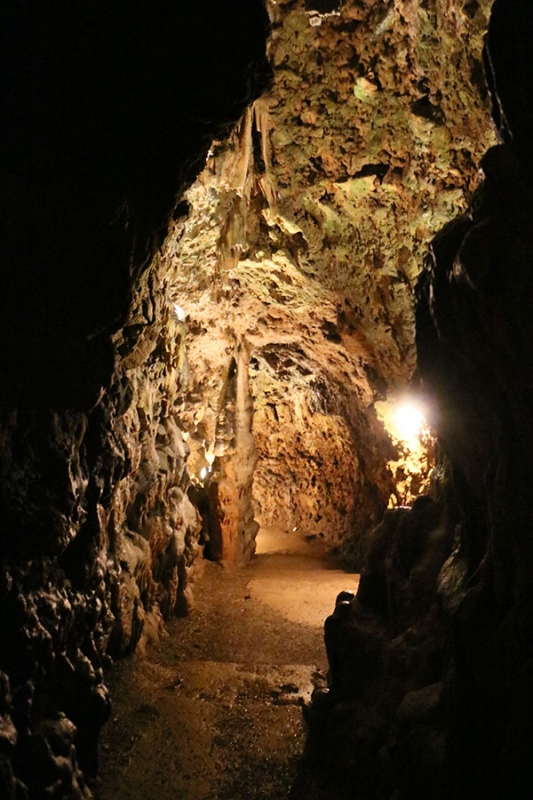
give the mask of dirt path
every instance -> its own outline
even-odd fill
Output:
[[[358,576],[344,573],[308,545],[287,544],[285,555],[279,552],[279,536],[268,539],[253,563],[236,575],[213,563],[205,562],[203,574],[195,585],[196,608],[187,619],[177,620],[167,626],[168,636],[147,649],[145,657],[137,656],[115,666],[111,677],[114,712],[102,736],[100,777],[95,792],[97,800],[280,800],[288,797],[305,740],[302,709],[315,685],[324,685],[327,666],[323,642],[323,621],[333,608],[336,595],[343,588],[356,589]]]

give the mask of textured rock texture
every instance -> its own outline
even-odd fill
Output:
[[[332,615],[326,619],[325,640],[329,663],[328,688],[316,691],[306,714],[311,729],[299,781],[295,787],[295,797],[313,796],[325,800],[356,798],[448,798],[453,796],[445,767],[446,755],[445,725],[441,699],[442,678],[448,647],[437,591],[440,571],[452,548],[453,534],[445,499],[450,489],[448,475],[432,487],[432,494],[417,498],[411,508],[397,508],[387,511],[383,521],[371,534],[357,594],[341,591]]]
[[[468,214],[444,230],[433,243],[428,269],[419,291],[419,361],[423,379],[436,401],[436,414],[443,447],[452,466],[459,520],[454,553],[442,573],[440,591],[452,642],[451,660],[445,673],[445,698],[450,734],[448,756],[457,797],[524,797],[532,778],[529,738],[533,708],[531,630],[533,607],[530,575],[532,569],[530,488],[532,431],[529,399],[532,376],[530,351],[532,279],[528,254],[532,230],[530,126],[532,107],[533,67],[528,49],[533,25],[532,9],[520,2],[495,4],[486,45],[496,118],[504,144],[488,151],[481,164],[485,178]]]
[[[496,1],[487,54],[494,116],[504,144],[494,149],[480,59],[490,0],[269,1],[273,82],[270,91],[241,116],[268,83],[265,10],[259,0],[185,3],[167,0],[43,4],[6,0],[0,12],[0,48],[7,78],[2,109],[0,363],[0,794],[8,798],[89,798],[99,730],[110,709],[102,671],[109,657],[130,652],[157,630],[160,617],[187,611],[194,558],[204,541],[214,557],[239,562],[253,554],[256,516],[265,524],[298,527],[365,566],[358,598],[343,597],[327,625],[332,687],[311,708],[311,722],[325,740],[326,797],[517,798],[530,774],[531,681],[530,356],[530,228],[531,14],[524,0]],[[418,290],[417,328],[418,366],[423,387],[435,400],[433,419],[444,455],[429,498],[419,498],[411,510],[394,509],[365,543],[364,534],[378,522],[395,487],[386,465],[392,451],[372,404],[407,383],[415,365],[414,287],[428,240],[440,229]],[[484,183],[467,204],[479,181],[476,164],[484,151]],[[179,198],[205,165],[185,204]]]
[[[331,547],[360,562],[362,536],[378,523],[391,497],[404,497],[387,468],[392,450],[372,407],[375,400],[405,388],[415,364],[413,292],[428,240],[445,222],[466,208],[468,197],[478,182],[477,163],[495,139],[488,112],[481,60],[482,39],[491,2],[353,2],[317,4],[294,0],[267,4],[273,27],[268,49],[274,72],[272,88],[249,109],[230,141],[213,145],[203,173],[189,192],[190,218],[170,233],[164,255],[174,276],[171,292],[186,314],[191,367],[198,387],[199,430],[191,415],[190,433],[204,439],[205,420],[214,415],[236,341],[245,338],[251,350],[250,384],[254,405],[253,430],[258,457],[252,486],[256,517],[265,526],[297,527],[303,536],[324,538]],[[205,446],[214,447],[212,431]]]
[[[441,472],[439,493],[417,500],[410,511],[395,510],[373,534],[357,597],[341,597],[326,624],[331,691],[317,695],[310,713],[316,737],[311,737],[308,755],[324,762],[320,797],[470,798],[526,798],[532,779],[530,740],[532,715],[531,626],[533,620],[530,486],[531,482],[530,343],[531,274],[529,253],[532,213],[530,190],[532,163],[528,139],[531,116],[532,65],[529,50],[533,21],[531,8],[520,2],[495,2],[485,52],[494,114],[502,143],[487,152],[481,163],[484,178],[467,213],[454,220],[435,237],[417,291],[418,366],[423,386],[433,404],[433,421],[439,436]]]
[[[143,633],[156,634],[159,617],[186,610],[190,601],[189,572],[198,549],[199,517],[188,498],[187,448],[178,422],[186,374],[182,325],[173,317],[163,268],[156,255],[180,195],[202,166],[212,137],[223,137],[264,85],[269,72],[264,54],[267,20],[260,2],[242,2],[193,4],[113,1],[75,6],[66,1],[45,9],[38,3],[5,2],[0,13],[1,47],[6,79],[2,110],[1,260],[0,359],[0,796],[7,799],[90,798],[87,780],[95,774],[97,735],[110,710],[102,669],[111,656],[132,652]]]

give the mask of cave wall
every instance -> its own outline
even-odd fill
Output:
[[[255,542],[258,529],[252,498],[252,490],[257,460],[257,449],[252,431],[253,403],[249,385],[250,346],[244,338],[236,342],[226,378],[213,421],[214,442],[209,446],[205,439],[202,440],[202,452],[211,450],[214,458],[202,487],[212,501],[209,508],[206,553],[209,558],[223,562],[226,568],[232,568],[249,563],[255,551]]]
[[[459,3],[446,0],[376,3],[371,0],[330,4],[333,10],[320,16],[308,3],[284,1],[268,4],[274,30],[268,47],[274,69],[274,87],[255,103],[262,160],[259,176],[263,200],[261,240],[253,249],[288,251],[302,273],[333,293],[337,303],[335,325],[346,349],[362,357],[372,371],[373,388],[391,390],[406,383],[415,359],[412,293],[428,240],[449,219],[464,208],[477,180],[477,161],[495,138],[487,113],[481,57],[482,42],[491,2]]]
[[[320,764],[316,781],[320,798],[437,798],[521,800],[529,795],[532,781],[531,730],[533,716],[532,643],[531,446],[531,221],[532,217],[530,128],[533,72],[530,47],[533,24],[531,6],[518,2],[494,2],[484,54],[493,113],[500,140],[481,160],[482,181],[466,213],[449,223],[433,240],[417,287],[416,324],[419,375],[432,410],[432,422],[438,434],[438,464],[429,493],[408,509],[389,512],[372,534],[357,596],[341,595],[324,628],[330,668],[329,690],[317,692],[308,714],[311,725],[307,769]],[[302,774],[301,785],[313,791]]]
[[[302,536],[320,538],[359,565],[363,535],[377,523],[391,498],[404,496],[385,466],[391,458],[390,444],[375,415],[374,402],[405,390],[415,365],[414,289],[428,241],[450,218],[466,209],[469,196],[479,181],[477,166],[484,151],[496,141],[487,106],[481,52],[491,0],[475,3],[399,1],[384,3],[359,1],[319,4],[285,0],[267,3],[272,29],[268,50],[273,69],[273,84],[249,109],[230,139],[212,144],[203,172],[187,194],[190,216],[171,231],[163,254],[173,274],[171,291],[186,313],[190,360],[198,397],[191,397],[190,434],[204,439],[205,419],[214,418],[236,340],[244,336],[251,346],[250,384],[254,402],[253,432],[259,454],[252,488],[257,520],[266,527],[297,528]]]
[[[414,361],[414,319],[405,312],[426,239],[466,205],[466,193],[476,187],[476,156],[494,140],[483,105],[479,50],[491,2],[350,2],[324,10],[321,3],[272,2],[273,58],[285,102],[267,99],[246,115],[234,136],[245,144],[242,152],[216,144],[268,81],[263,48],[267,23],[261,3],[198,4],[113,2],[76,6],[62,1],[46,11],[37,2],[1,6],[2,54],[9,80],[3,99],[1,214],[2,218],[0,544],[0,790],[5,797],[90,797],[86,779],[95,773],[97,734],[110,709],[102,670],[110,656],[128,652],[159,615],[186,609],[200,522],[186,495],[189,418],[211,408],[215,434],[222,393],[240,342],[250,357],[251,396],[272,380],[257,420],[299,420],[295,402],[283,396],[279,351],[290,350],[292,375],[312,416],[344,439],[338,477],[343,476],[351,441],[363,439],[379,465],[386,451],[365,413],[386,379],[404,381]],[[445,458],[429,499],[390,514],[370,539],[359,597],[341,599],[327,633],[333,685],[310,712],[335,766],[323,791],[338,799],[344,796],[516,798],[530,777],[527,742],[531,722],[531,607],[529,349],[529,150],[531,67],[526,50],[531,17],[523,1],[496,2],[488,49],[494,112],[504,143],[483,160],[485,181],[468,213],[437,237],[419,293],[418,326],[419,368],[427,391],[439,399],[434,416]],[[207,206],[207,220],[219,202],[224,224],[204,253],[199,284],[192,252],[182,251],[169,275],[169,258],[187,226],[177,199],[207,161],[208,171],[193,190]],[[220,468],[246,496],[245,527],[251,526],[252,416],[246,388],[241,385],[242,413],[230,418]],[[200,304],[186,321],[196,375],[183,356],[184,326],[172,316],[172,303],[189,298]],[[247,470],[236,475],[229,445],[239,426]],[[351,396],[324,398],[317,375],[329,386],[358,385]],[[251,285],[259,301],[247,305],[243,289]],[[310,452],[302,436],[294,435],[294,448]],[[298,88],[326,91],[304,100]],[[174,212],[173,236],[160,248]],[[209,357],[212,339],[221,356]]]
[[[187,377],[181,324],[173,316],[164,266],[157,254],[181,195],[202,167],[212,138],[222,138],[269,79],[264,50],[268,24],[262,3],[207,2],[185,5],[168,1],[130,4],[117,0],[78,5],[62,1],[47,9],[39,3],[4,3],[0,13],[5,90],[2,97],[1,275],[0,500],[0,795],[4,798],[91,797],[87,782],[95,774],[98,731],[110,712],[103,671],[110,658],[132,651],[143,632],[156,632],[160,616],[185,611],[190,603],[190,570],[198,548],[199,518],[188,498],[187,446],[178,421]]]
[[[452,469],[459,520],[454,551],[441,576],[440,596],[446,614],[452,654],[445,673],[444,692],[449,730],[448,758],[457,797],[525,797],[532,780],[530,737],[533,716],[532,641],[533,606],[530,488],[532,435],[530,405],[531,370],[530,341],[532,287],[530,249],[532,227],[530,126],[532,114],[533,67],[529,48],[533,29],[532,9],[522,2],[494,3],[485,52],[495,121],[498,125],[501,144],[489,150],[480,164],[485,180],[473,199],[469,214],[454,221],[434,240],[418,296],[418,344],[420,369],[427,390],[434,399],[439,436]]]
[[[251,372],[254,397],[254,434],[259,456],[254,478],[253,494],[256,517],[262,526],[289,531],[296,529],[307,540],[318,539],[353,565],[361,565],[363,534],[379,522],[394,486],[391,474],[387,467],[387,456],[392,456],[392,447],[372,412],[361,410],[373,399],[365,384],[364,372],[345,370],[345,362],[332,358],[327,369],[319,350],[295,342],[282,348],[276,343],[256,348]]]

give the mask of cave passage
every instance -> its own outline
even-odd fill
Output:
[[[272,800],[287,794],[320,800],[523,800],[532,784],[533,450],[531,130],[533,9],[529,0],[224,0],[109,0],[86,3],[4,0],[0,9],[0,47],[7,85],[2,95],[0,210],[0,795],[3,800],[91,800],[93,787],[102,800],[180,796],[180,800]],[[397,417],[393,407],[415,388],[425,398],[437,444],[416,409]]]
[[[323,638],[323,620],[332,612],[337,594],[342,590],[357,591],[358,575],[345,573],[317,544],[310,544],[287,532],[270,530],[259,533],[259,551],[253,563],[235,572],[212,562],[204,562],[202,573],[194,584],[195,606],[190,617],[168,623],[163,637],[154,625],[140,652],[128,662],[116,664],[110,676],[114,701],[113,717],[103,732],[100,748],[100,775],[96,789],[96,800],[165,800],[170,795],[185,800],[227,799],[266,800],[309,796],[298,794],[298,773],[305,742],[303,706],[309,703],[313,689],[327,685],[327,661]]]
[[[389,586],[383,575],[384,564],[401,560],[401,584],[406,603],[419,604],[417,581],[409,582],[410,569],[434,582],[436,569],[424,546],[441,507],[425,496],[434,462],[433,441],[417,407],[407,405],[407,390],[416,362],[414,292],[428,239],[463,207],[476,179],[473,161],[493,139],[476,87],[462,87],[456,103],[468,105],[469,129],[460,128],[464,110],[438,88],[446,80],[458,84],[464,64],[481,57],[480,18],[473,26],[461,17],[460,37],[428,12],[404,20],[393,11],[363,15],[359,3],[307,2],[267,4],[272,25],[269,52],[274,78],[267,92],[248,108],[229,137],[211,144],[204,167],[175,215],[159,257],[169,292],[161,311],[175,343],[174,370],[182,389],[177,426],[187,451],[188,497],[203,519],[199,542],[206,560],[191,568],[185,592],[191,617],[166,624],[167,633],[158,637],[158,620],[146,615],[139,657],[114,669],[115,716],[103,734],[100,799],[164,797],[169,790],[189,800],[255,798],[300,797],[298,767],[304,744],[302,709],[314,689],[352,692],[348,670],[380,673],[379,659],[363,645],[362,667],[351,662],[328,682],[323,627],[340,591],[356,592],[360,568],[370,562],[378,577],[365,580],[363,598],[386,617]],[[422,37],[447,46],[446,61],[428,64]],[[388,53],[399,51],[411,67],[398,75]],[[398,512],[373,538],[387,507]],[[468,152],[449,147],[454,138],[468,141]],[[340,571],[331,554],[336,553],[353,572]],[[400,544],[389,550],[385,540],[398,532]],[[435,563],[443,551],[436,526]],[[332,623],[339,631],[347,600]],[[302,798],[312,789],[312,778],[302,783]],[[413,520],[405,514],[418,498]]]
[[[495,140],[481,86],[466,79],[476,63],[481,70],[481,53],[489,3],[477,4],[474,14],[448,18],[410,3],[407,15],[344,2],[302,2],[266,3],[271,24],[268,53],[273,72],[270,86],[247,110],[228,138],[213,142],[202,169],[170,227],[159,259],[168,287],[168,307],[177,304],[184,316],[179,323],[184,337],[180,423],[190,449],[187,462],[192,478],[201,482],[203,470],[216,477],[218,497],[210,498],[223,522],[212,557],[246,561],[253,553],[257,525],[293,530],[322,541],[353,564],[361,566],[365,535],[380,522],[387,506],[408,505],[426,490],[433,461],[432,441],[415,454],[387,427],[396,400],[406,394],[416,363],[414,291],[431,237],[466,206],[469,194],[480,182],[475,163]],[[401,70],[389,55],[396,50],[403,55]]]

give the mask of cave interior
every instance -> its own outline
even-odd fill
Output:
[[[200,2],[99,0],[84,3],[5,0],[0,12],[4,79],[2,97],[0,435],[0,796],[9,800],[92,797],[100,731],[112,712],[106,671],[141,647],[147,626],[192,614],[195,575],[203,558],[238,569],[252,560],[263,530],[280,531],[320,545],[361,576],[357,595],[339,596],[324,624],[330,680],[307,707],[304,796],[324,800],[526,800],[533,781],[533,521],[529,495],[533,479],[531,260],[533,80],[533,11],[526,0],[204,0]]]

